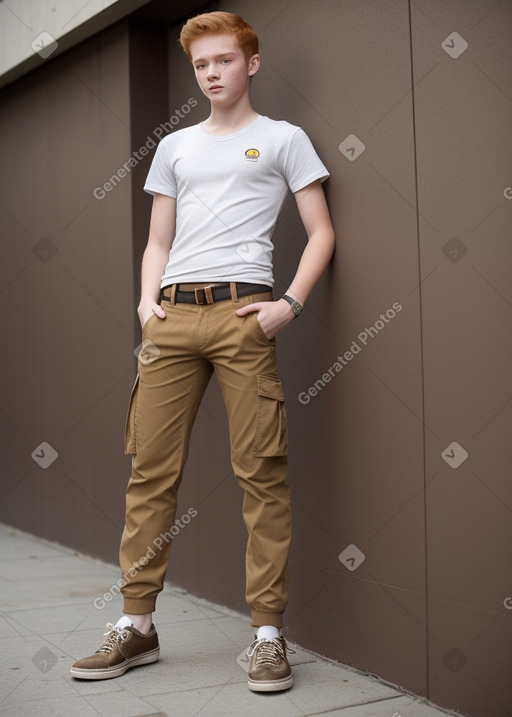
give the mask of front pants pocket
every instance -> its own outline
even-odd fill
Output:
[[[137,397],[139,381],[139,374],[137,374],[130,396],[126,421],[125,432],[125,454],[130,455],[134,455],[137,453],[136,446],[135,415],[136,413]]]

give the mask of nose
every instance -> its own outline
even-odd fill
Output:
[[[220,75],[218,70],[215,65],[213,65],[213,64],[209,66],[207,75],[207,79],[210,81],[215,79],[219,77]]]

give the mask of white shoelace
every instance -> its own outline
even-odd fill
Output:
[[[110,653],[119,641],[125,642],[129,636],[128,630],[114,625],[110,623],[105,624],[109,632],[103,634],[108,637],[97,651],[97,652]]]
[[[257,650],[256,661],[256,666],[259,666],[263,664],[270,664],[277,665],[282,660],[286,660],[283,644],[279,638],[261,638],[253,641],[247,650],[247,655],[249,659]],[[287,648],[287,651],[292,654],[296,654],[294,650]]]

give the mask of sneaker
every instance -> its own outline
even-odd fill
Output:
[[[159,647],[158,638],[154,624],[147,635],[140,632],[132,626],[129,618],[124,616],[114,625],[107,623],[108,632],[105,633],[106,639],[101,646],[93,655],[79,660],[72,665],[70,672],[73,677],[81,679],[108,679],[120,676],[132,667],[157,661],[159,657]]]
[[[279,691],[289,689],[293,684],[293,678],[286,654],[288,652],[294,654],[294,650],[287,648],[284,637],[255,639],[247,649],[247,655],[250,660],[248,686],[250,690],[265,692]]]

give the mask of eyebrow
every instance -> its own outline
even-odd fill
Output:
[[[229,55],[233,56],[237,54],[236,53],[232,51],[228,51],[214,56],[213,59],[218,59],[222,57],[231,56]],[[196,58],[192,60],[194,63],[201,62],[205,62],[207,58]]]

